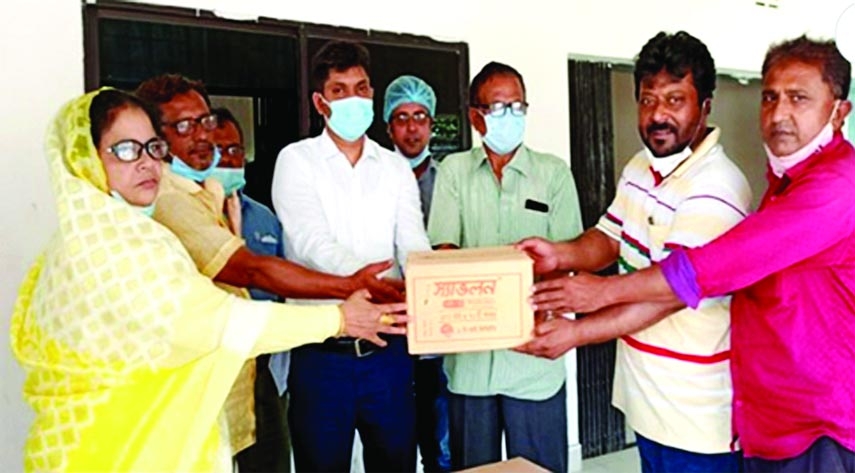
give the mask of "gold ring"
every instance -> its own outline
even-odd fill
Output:
[[[391,315],[386,313],[382,313],[379,319],[379,322],[384,325],[391,325],[395,323],[395,318]]]

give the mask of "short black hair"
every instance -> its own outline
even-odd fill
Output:
[[[705,44],[698,39],[684,31],[680,31],[674,34],[660,32],[646,43],[635,60],[634,75],[635,97],[638,101],[641,81],[655,75],[664,70],[673,77],[683,78],[691,71],[694,87],[697,92],[699,106],[704,101],[712,98],[716,85],[716,74],[715,63]]]
[[[851,64],[840,52],[834,40],[820,40],[810,39],[805,34],[797,38],[774,44],[768,50],[763,63],[762,70],[763,77],[778,63],[786,61],[797,61],[819,66],[823,81],[828,84],[835,98],[845,100],[848,96],[851,80]]]
[[[499,62],[491,61],[483,67],[473,79],[470,85],[469,92],[469,106],[480,105],[484,105],[479,103],[479,98],[480,90],[487,81],[493,77],[501,75],[512,76],[518,79],[522,88],[523,93],[525,96],[525,84],[522,76],[517,70],[510,66]]]
[[[203,82],[197,80],[193,80],[179,74],[163,74],[143,81],[135,91],[135,95],[148,102],[158,107],[161,105],[169,102],[177,95],[183,94],[191,91],[195,91],[201,95],[207,105],[211,105],[208,93]]]
[[[313,92],[323,92],[324,85],[328,79],[331,71],[343,72],[351,68],[359,66],[369,75],[370,57],[368,50],[362,44],[348,41],[331,41],[322,46],[314,55],[311,62],[311,84]]]
[[[242,128],[240,124],[229,109],[225,107],[219,107],[211,110],[211,112],[217,116],[217,127],[222,129],[226,123],[232,123],[236,128],[239,134],[242,143],[244,139]]]
[[[94,96],[89,108],[90,132],[94,146],[99,147],[102,134],[112,125],[119,111],[129,108],[135,108],[141,110],[147,115],[156,134],[162,138],[162,133],[159,124],[159,114],[153,106],[133,95],[114,89],[106,89]]]

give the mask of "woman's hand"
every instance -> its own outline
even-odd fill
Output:
[[[405,314],[407,303],[375,304],[370,303],[371,295],[366,289],[360,289],[353,293],[345,302],[340,305],[344,320],[343,333],[352,337],[365,339],[383,348],[387,343],[377,335],[380,333],[399,335],[406,335],[406,329],[405,325],[409,319]]]

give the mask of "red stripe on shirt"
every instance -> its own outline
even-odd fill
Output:
[[[707,356],[695,355],[681,353],[652,345],[646,344],[630,336],[626,335],[621,337],[628,345],[640,351],[651,354],[693,363],[704,364],[711,364],[725,361],[730,359],[730,350]]]
[[[623,221],[612,214],[607,212],[605,215],[607,219],[618,225],[622,226],[623,225]]]
[[[621,234],[622,239],[629,245],[637,250],[644,256],[648,259],[650,258],[650,251],[648,247],[644,245],[638,240],[634,238],[624,231]]]

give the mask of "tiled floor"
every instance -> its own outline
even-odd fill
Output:
[[[583,460],[581,473],[636,473],[640,472],[640,464],[637,449],[635,447],[587,460]]]

